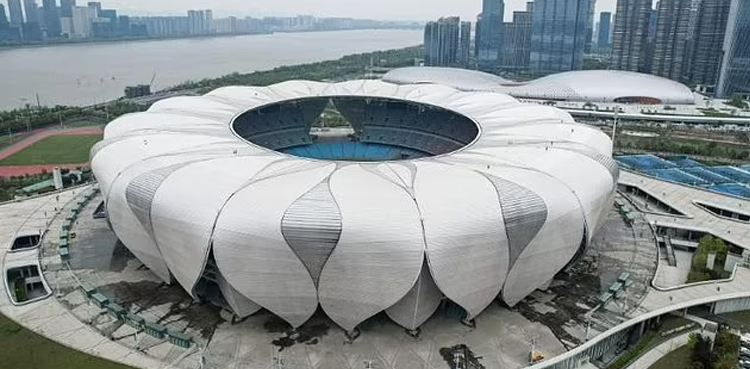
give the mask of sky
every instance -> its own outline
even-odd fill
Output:
[[[441,16],[458,15],[463,19],[474,21],[481,10],[481,0],[248,0],[243,1],[237,0],[100,0],[105,8],[116,8],[123,14],[136,15],[181,15],[189,9],[214,9],[214,17],[223,17],[231,15],[242,16],[291,16],[301,14],[320,16],[333,16],[389,20],[409,20],[422,21],[436,19]],[[524,10],[526,0],[506,0],[506,21],[510,21],[514,10]],[[616,0],[597,0],[597,12],[614,10]],[[79,6],[85,4],[85,0],[78,0]]]

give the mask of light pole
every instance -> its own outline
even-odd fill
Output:
[[[612,137],[612,149],[613,153],[615,151],[616,141],[616,132],[618,123],[619,113],[619,109],[620,109],[618,105],[615,105],[614,119]]]

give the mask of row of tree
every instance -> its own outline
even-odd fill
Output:
[[[298,79],[318,81],[341,81],[357,77],[361,78],[367,74],[370,67],[379,68],[394,68],[410,66],[414,65],[415,59],[423,57],[423,46],[416,46],[408,48],[351,55],[336,60],[319,62],[299,65],[278,67],[272,70],[255,72],[247,74],[234,73],[217,78],[194,81],[189,81],[169,89],[169,91],[176,91],[188,89],[198,89],[209,90],[225,86],[242,85],[265,86],[281,82]]]
[[[58,125],[66,124],[71,121],[86,119],[105,122],[109,119],[112,119],[124,114],[138,111],[139,107],[135,104],[119,101],[100,106],[92,107],[58,106],[52,107],[38,106],[28,106],[22,109],[16,109],[5,111],[0,111],[0,134],[16,133]]]
[[[618,136],[616,147],[624,149],[636,149],[651,152],[663,152],[686,155],[725,158],[736,160],[750,160],[750,150],[744,149],[742,147],[722,144],[715,142],[701,142],[695,141],[677,140],[668,136],[652,137],[627,137]]]
[[[688,369],[736,369],[739,361],[740,341],[738,337],[733,334],[727,329],[721,329],[717,334],[715,338],[715,343],[712,351],[712,342],[710,338],[700,334],[691,334],[689,338],[688,347],[691,353],[691,367]]]

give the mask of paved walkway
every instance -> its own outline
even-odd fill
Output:
[[[16,306],[12,305],[4,283],[0,283],[0,313],[22,325],[26,328],[68,347],[93,355],[136,367],[153,369],[166,367],[164,363],[111,341],[77,319],[53,297],[24,306]],[[44,230],[56,218],[58,210],[89,188],[79,188],[59,193],[20,202],[0,204],[0,259],[4,268],[7,253],[18,230]]]
[[[635,317],[645,312],[655,311],[679,304],[708,299],[718,299],[722,297],[730,298],[734,295],[746,295],[750,289],[750,269],[740,267],[736,270],[733,281],[712,281],[664,291],[659,291],[652,289],[641,304],[638,309],[631,313],[631,317]]]
[[[693,230],[710,233],[745,249],[750,250],[750,225],[731,219],[718,217],[699,207],[694,203],[697,201],[724,209],[747,213],[750,208],[750,201],[718,194],[696,188],[655,179],[626,171],[621,171],[620,184],[636,187],[686,215],[685,217],[679,217],[655,214],[645,214],[648,221],[654,225],[671,228]]]

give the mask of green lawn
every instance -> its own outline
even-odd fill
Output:
[[[1,161],[0,166],[13,166],[59,164],[76,164],[88,162],[89,158],[89,151],[94,144],[101,140],[102,136],[53,136],[40,141],[18,153]]]
[[[655,363],[648,369],[667,369],[688,368],[692,365],[691,358],[691,349],[687,346],[683,346],[670,353],[663,357]]]
[[[97,358],[65,347],[27,330],[16,324],[0,314],[0,368],[49,369],[132,369],[132,368]]]

